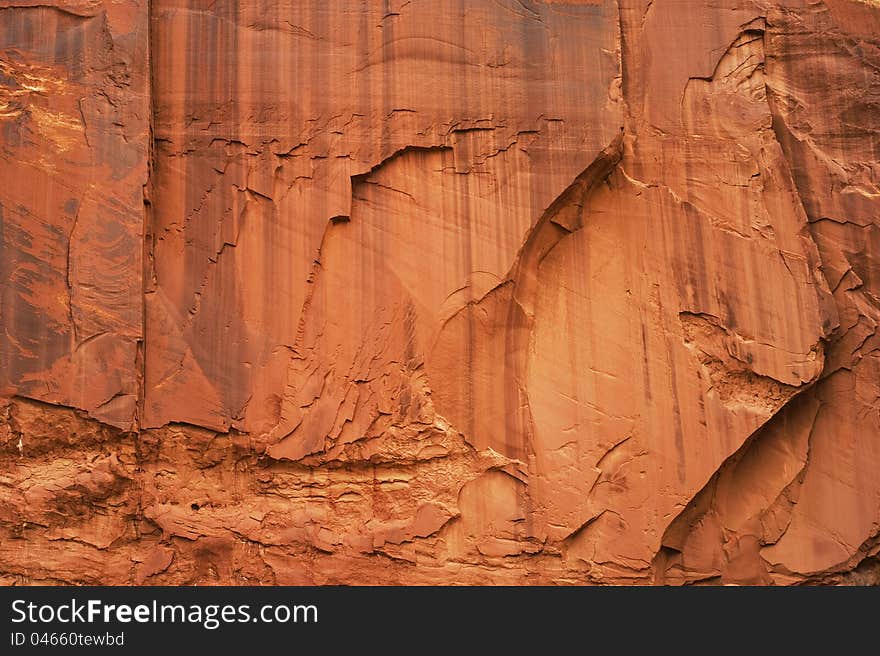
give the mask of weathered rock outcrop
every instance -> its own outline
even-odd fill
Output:
[[[0,180],[0,511],[0,575],[6,583],[868,583],[880,579],[880,8],[865,0],[655,0],[319,2],[0,0]]]

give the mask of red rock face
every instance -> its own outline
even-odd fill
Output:
[[[0,225],[0,253],[2,289],[0,357],[0,384],[5,392],[83,410],[90,417],[123,430],[135,429],[140,351],[143,344],[142,258],[144,226],[143,191],[148,175],[150,105],[148,75],[148,18],[142,9],[111,7],[97,11],[88,3],[69,2],[57,6],[18,4],[0,8],[0,127],[2,134]]]
[[[0,575],[6,583],[827,583],[880,581],[880,337],[878,118],[880,114],[880,6],[860,0],[700,3],[680,0],[408,2],[153,2],[0,3],[0,363]]]

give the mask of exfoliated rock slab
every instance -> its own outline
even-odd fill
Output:
[[[0,191],[0,323],[4,332],[0,345],[0,387],[4,392],[83,409],[91,416],[121,428],[131,428],[136,420],[140,347],[143,338],[142,258],[145,215],[143,190],[148,174],[150,103],[149,105],[147,3],[43,2],[1,2],[0,7]]]
[[[523,236],[543,211],[619,132],[622,126],[618,13],[615,1],[524,5],[515,1],[366,3],[353,12],[349,2],[260,4],[161,0],[152,4],[154,93],[157,152],[147,309],[145,426],[182,421],[216,429],[235,428],[274,436],[292,431],[285,389],[289,369],[303,356],[303,325],[322,320],[309,300],[316,269],[327,265],[332,231],[346,220],[358,225],[359,197],[368,198],[374,169],[409,167],[425,210],[400,217],[399,229],[420,240],[406,246],[412,257],[437,266],[431,295],[423,312],[440,313],[443,299],[476,278],[497,279],[511,266]],[[360,302],[338,299],[327,310],[337,315],[347,348],[355,348],[361,328],[352,316]],[[324,403],[341,403],[345,392],[342,386],[325,394]],[[336,261],[354,276],[369,276],[351,261]],[[442,252],[417,250],[442,235]],[[412,211],[405,190],[398,194],[399,211]],[[410,165],[424,156],[432,170]],[[372,245],[354,245],[366,254]]]
[[[880,465],[880,422],[877,415],[878,377],[877,328],[880,312],[875,261],[878,212],[877,109],[880,105],[880,82],[875,71],[880,58],[880,12],[868,2],[829,2],[816,5],[792,2],[766,12],[764,77],[774,133],[791,173],[839,315],[839,324],[829,336],[824,369],[817,384],[787,404],[726,463],[669,528],[663,540],[664,548],[655,564],[659,578],[668,582],[708,581],[738,583],[842,582],[861,578],[847,574],[879,551],[880,489],[875,473]],[[844,94],[829,93],[829,89],[848,89]]]

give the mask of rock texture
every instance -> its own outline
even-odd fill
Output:
[[[871,0],[507,0],[270,2],[227,0],[0,0],[0,412],[0,576],[5,583],[205,584],[446,583],[775,584],[880,582],[880,4]]]

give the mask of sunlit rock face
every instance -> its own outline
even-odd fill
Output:
[[[0,581],[7,583],[203,584],[512,584],[873,583],[880,579],[880,3],[869,1],[536,0],[374,1],[0,0]]]

